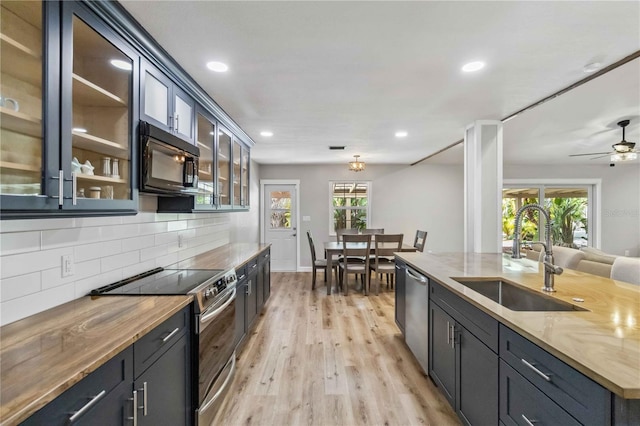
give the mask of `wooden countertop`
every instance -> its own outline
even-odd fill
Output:
[[[0,328],[0,425],[14,425],[24,420],[51,401],[181,309],[191,303],[192,296],[129,296],[83,297]],[[169,266],[196,269],[227,269],[241,266],[267,248],[271,244],[242,243],[227,245]]]
[[[237,268],[243,265],[263,251],[271,246],[271,244],[247,243],[238,243],[223,246],[184,260],[169,266],[168,268],[191,269],[224,269]]]
[[[500,254],[448,253],[399,253],[395,255],[456,293],[466,300],[616,394],[627,399],[640,399],[640,286],[566,269],[563,274],[555,277],[555,292],[550,296],[582,307],[589,311],[549,312],[516,312],[506,308],[455,281],[450,277],[500,277],[542,293],[543,273],[538,263],[525,259],[516,260]],[[585,301],[577,304],[572,298],[581,298]]]
[[[7,325],[0,328],[1,345],[0,352],[0,421],[2,425],[14,425],[24,420],[75,384],[191,302],[192,296],[152,296],[136,297],[120,296],[98,297],[83,297]]]

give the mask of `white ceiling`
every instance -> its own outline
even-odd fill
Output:
[[[549,2],[325,1],[278,2],[274,1],[121,1],[124,6],[177,61],[256,142],[251,158],[262,164],[349,162],[356,153],[367,163],[413,163],[462,138],[466,126],[477,119],[501,119],[587,76],[581,69],[593,61],[608,65],[640,49],[640,1],[613,2],[605,1]],[[636,60],[504,124],[504,160],[513,164],[540,162],[563,164],[595,162],[584,157],[568,158],[569,153],[608,151],[622,136],[615,122],[630,117],[626,140],[640,142],[640,60]],[[461,65],[474,60],[486,61],[487,66],[476,74],[461,73]],[[211,60],[225,61],[231,69],[226,74],[211,73],[204,64]],[[345,152],[328,151],[328,145],[347,145]],[[397,129],[410,132],[405,140],[393,137]],[[275,133],[270,139],[259,135],[263,129]]]

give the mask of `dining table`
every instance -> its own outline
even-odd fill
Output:
[[[334,242],[324,242],[325,257],[327,261],[327,265],[338,265],[338,256],[343,253],[343,242],[332,241]],[[328,269],[326,286],[327,288],[327,295],[331,294],[333,275],[331,272],[332,268]],[[366,243],[360,242],[353,242],[351,243],[347,243],[347,248],[360,249],[366,248]],[[415,252],[418,250],[411,245],[403,244],[400,251],[403,252]],[[370,251],[371,256],[375,254],[375,244],[371,244]],[[336,289],[338,292],[338,283],[336,283]],[[334,255],[336,259],[334,264]]]

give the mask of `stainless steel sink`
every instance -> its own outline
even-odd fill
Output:
[[[587,309],[523,288],[515,284],[496,278],[485,279],[473,278],[456,278],[452,277],[452,279],[511,310],[518,311],[587,311]]]

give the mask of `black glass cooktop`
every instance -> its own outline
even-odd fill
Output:
[[[173,270],[158,268],[151,271],[104,286],[91,291],[91,295],[180,295],[187,294],[192,290],[210,279],[222,274],[223,270]]]

